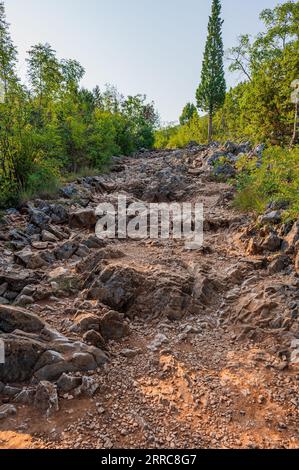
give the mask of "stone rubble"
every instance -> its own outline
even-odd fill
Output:
[[[11,446],[6,430],[31,434],[30,448],[298,448],[299,307],[299,220],[292,224],[282,224],[284,207],[273,204],[257,222],[251,216],[237,213],[232,207],[234,192],[228,181],[236,174],[236,162],[244,156],[262,161],[263,147],[227,142],[223,147],[216,143],[209,146],[192,145],[180,150],[144,151],[130,158],[115,158],[110,173],[81,179],[61,189],[59,199],[54,201],[35,200],[19,208],[7,211],[0,224],[0,338],[5,348],[5,365],[0,364],[0,448]],[[160,240],[142,239],[102,240],[95,237],[96,209],[101,202],[115,203],[119,194],[126,195],[128,202],[203,202],[205,210],[204,247],[189,251],[182,240]]]

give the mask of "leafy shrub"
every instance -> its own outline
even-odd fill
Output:
[[[4,178],[0,176],[0,209],[15,205],[17,201],[17,185],[15,181],[13,181]]]
[[[42,161],[42,163],[36,165],[32,173],[28,177],[26,184],[24,188],[20,193],[20,198],[22,201],[30,199],[34,197],[50,197],[56,194],[58,191],[60,183],[60,175],[58,169],[53,162],[49,161]]]
[[[291,150],[278,147],[272,147],[265,151],[261,165],[257,165],[257,159],[247,161],[243,157],[237,164],[239,172],[237,179],[237,186],[238,192],[235,201],[236,206],[243,210],[250,210],[259,213],[263,212],[270,203],[281,203],[288,207],[285,214],[287,219],[294,219],[298,217],[299,213],[299,145]]]

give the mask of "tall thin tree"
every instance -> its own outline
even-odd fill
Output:
[[[9,137],[11,133],[11,129],[13,124],[13,116],[14,110],[9,99],[9,94],[13,86],[17,81],[15,69],[17,58],[17,52],[10,35],[9,26],[6,20],[4,1],[0,1],[0,167],[3,175],[7,177],[7,172],[12,170],[8,169],[10,161],[10,152]]]
[[[291,141],[291,147],[295,145],[298,139],[299,131],[299,79],[297,79],[292,82],[291,86],[295,89],[292,94],[292,100],[295,105],[295,109],[294,128],[293,133]]]
[[[209,19],[208,30],[208,35],[204,55],[201,76],[201,82],[196,92],[197,104],[199,109],[209,114],[209,127],[208,136],[209,142],[211,142],[213,133],[213,115],[218,108],[222,106],[225,100],[226,86],[223,62],[224,51],[222,35],[222,29],[223,21],[221,18],[221,4],[220,0],[213,0],[212,7],[212,12]]]

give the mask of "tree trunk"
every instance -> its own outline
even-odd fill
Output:
[[[209,113],[209,119],[208,136],[208,143],[210,144],[212,142],[213,130],[213,115],[211,111]]]
[[[292,147],[296,144],[298,136],[299,130],[299,122],[298,107],[298,103],[296,103],[295,108],[295,113],[294,126],[294,130],[291,142],[291,147]]]

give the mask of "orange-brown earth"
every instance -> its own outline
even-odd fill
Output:
[[[204,246],[197,250],[187,250],[182,240],[116,240],[82,254],[78,252],[66,260],[59,260],[36,269],[26,268],[41,275],[39,287],[49,294],[44,298],[36,297],[25,307],[68,338],[88,342],[85,330],[76,327],[84,315],[100,316],[111,309],[124,314],[122,338],[102,338],[109,360],[105,365],[83,374],[93,379],[97,387],[95,393],[59,392],[59,411],[45,414],[31,404],[16,403],[13,398],[2,397],[3,403],[13,403],[17,413],[0,421],[0,448],[299,448],[298,387],[299,370],[292,354],[291,344],[299,335],[299,281],[294,268],[294,254],[282,270],[272,266],[282,254],[281,248],[252,250],[252,218],[232,209],[233,188],[226,183],[214,180],[206,160],[216,149],[196,149],[175,152],[153,152],[118,161],[110,174],[99,177],[104,184],[91,192],[81,182],[75,185],[79,193],[65,202],[69,211],[77,211],[83,205],[94,209],[100,201],[114,201],[119,192],[125,192],[131,200],[153,201],[203,202],[205,211]],[[24,271],[24,266],[15,265],[14,250],[4,239],[2,245],[3,272],[8,268]],[[23,230],[29,218],[26,210],[8,216],[3,232],[16,228]],[[49,282],[49,273],[58,267],[69,270],[62,278],[73,275],[78,284],[57,285]],[[79,225],[68,231],[68,237],[88,238],[93,232]],[[53,239],[48,246],[51,251],[63,242]],[[261,235],[261,245],[270,233],[267,227]],[[106,283],[107,272],[114,275],[115,282]],[[38,253],[46,248],[37,246],[33,251]],[[83,373],[77,371],[74,375],[80,377]]]

